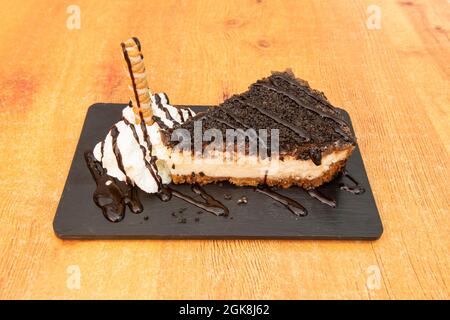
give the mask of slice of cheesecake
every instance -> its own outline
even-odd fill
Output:
[[[287,188],[293,185],[297,185],[307,189],[314,188],[333,179],[344,167],[355,146],[355,136],[339,110],[332,106],[323,93],[310,88],[307,82],[296,78],[291,71],[275,72],[268,77],[258,81],[250,86],[248,91],[231,97],[218,106],[176,125],[169,130],[163,130],[165,144],[168,150],[167,164],[171,170],[172,181],[177,184],[186,183],[206,184],[221,181],[227,181],[240,186],[255,186],[262,184]],[[201,128],[201,133],[214,132],[214,143],[218,139],[225,139],[227,132],[252,129],[258,134],[243,137],[244,148],[229,147],[229,143],[223,142],[211,148],[211,143],[204,143],[204,136],[199,149],[188,152],[180,150],[178,141],[174,141],[174,132],[188,132],[193,147],[196,143],[195,138]],[[249,147],[255,140],[258,148],[266,147],[267,152],[263,153]],[[259,135],[264,129],[269,131],[263,138]],[[272,136],[273,129],[277,129],[278,135]]]
[[[355,146],[355,137],[339,110],[332,106],[321,92],[311,89],[306,81],[297,79],[291,71],[277,72],[251,85],[248,91],[230,98],[205,113],[196,114],[188,108],[178,108],[171,105],[166,94],[153,94],[149,89],[141,46],[138,38],[132,38],[121,44],[122,51],[130,83],[131,101],[122,113],[122,119],[112,126],[105,138],[96,145],[90,162],[102,167],[104,174],[149,193],[161,193],[170,182],[178,183],[204,184],[222,181],[228,181],[240,186],[256,186],[261,184],[284,187],[295,185],[308,189],[314,188],[333,179],[344,167]]]

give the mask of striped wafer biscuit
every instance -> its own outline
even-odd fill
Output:
[[[142,118],[148,126],[153,123],[153,119],[151,95],[147,80],[146,71],[141,50],[140,41],[136,38],[131,38],[121,44],[122,50],[126,64],[126,69],[130,78],[130,83],[129,87],[132,93],[133,110],[135,114],[136,123],[140,124]]]

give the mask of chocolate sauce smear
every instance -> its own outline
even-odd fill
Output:
[[[198,185],[194,184],[191,188],[193,192],[201,197],[205,201],[200,201],[188,195],[182,193],[176,190],[166,187],[162,190],[165,190],[159,194],[160,199],[164,201],[169,201],[171,197],[175,197],[185,201],[199,208],[204,210],[217,216],[225,216],[225,217],[229,215],[229,209],[220,202],[207,193],[203,188]],[[163,200],[167,198],[169,200]]]
[[[112,222],[119,222],[125,217],[125,206],[127,205],[132,212],[139,213],[143,211],[143,207],[137,195],[137,188],[110,176],[107,175],[106,170],[102,167],[101,163],[96,160],[92,152],[89,151],[84,154],[87,165],[97,185],[93,198],[96,205],[101,208],[106,219]]]
[[[85,152],[85,159],[89,169],[97,185],[93,198],[96,205],[101,208],[104,216],[111,222],[120,222],[124,217],[126,204],[133,213],[139,213],[143,211],[143,207],[137,195],[137,188],[108,175],[100,162],[96,160],[92,152]],[[201,186],[194,184],[191,188],[193,192],[201,197],[203,201],[198,200],[190,196],[163,185],[157,195],[161,201],[166,202],[175,197],[217,216],[229,216],[229,209],[224,205],[206,192]],[[307,216],[308,210],[295,200],[276,192],[267,186],[259,186],[254,190],[263,194],[284,205],[289,211],[298,216]],[[311,197],[331,207],[336,208],[336,200],[325,195],[317,189],[312,189],[306,191]],[[351,193],[357,195],[364,193],[365,189],[359,185],[357,181],[344,170],[342,174],[353,182],[355,186],[349,186],[342,183],[339,186],[340,189]]]
[[[351,186],[350,186],[344,183],[341,183],[339,186],[340,189],[351,193],[357,195],[363,194],[365,191],[365,189],[361,186],[359,184],[352,176],[351,177],[345,169],[342,173],[343,178],[344,177],[346,177],[355,185]]]
[[[112,222],[118,222],[124,219],[125,213],[125,206],[127,205],[133,213],[139,213],[143,211],[143,207],[137,195],[137,188],[108,175],[102,165],[95,158],[92,152],[89,151],[85,153],[85,159],[88,167],[97,185],[93,198],[96,205],[100,207],[106,219]],[[203,188],[198,185],[192,185],[192,191],[204,200],[200,201],[190,196],[165,186],[164,185],[157,194],[161,201],[165,202],[170,201],[172,197],[176,197],[217,216],[229,216],[229,209],[220,202],[206,192]]]
[[[306,209],[301,204],[294,200],[288,197],[282,195],[265,186],[260,186],[262,187],[258,187],[254,190],[256,191],[263,194],[268,196],[273,199],[282,204],[290,211],[294,214],[298,216],[306,216],[308,213]]]
[[[167,202],[171,200],[172,196],[172,190],[169,188],[165,186],[164,186],[157,195],[160,200],[164,202]]]
[[[202,199],[205,200],[209,210],[213,209],[215,214],[218,215],[228,216],[229,215],[229,211],[227,207],[210,195],[200,186],[196,184],[195,184],[191,187],[193,192],[201,196]]]
[[[336,200],[329,197],[323,194],[323,193],[316,189],[309,189],[311,190],[307,190],[307,193],[313,198],[318,200],[324,204],[334,208],[336,207]]]

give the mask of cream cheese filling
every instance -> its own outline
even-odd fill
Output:
[[[251,178],[262,178],[266,177],[303,179],[312,180],[319,177],[329,170],[332,164],[346,159],[349,155],[350,149],[346,149],[333,152],[323,156],[321,164],[317,166],[310,160],[306,160],[296,159],[292,157],[284,157],[283,161],[279,160],[260,160],[255,156],[241,156],[235,161],[223,161],[223,152],[218,153],[217,159],[199,158],[195,158],[190,154],[184,154],[181,152],[172,153],[167,161],[169,167],[172,175],[179,175],[204,174],[205,176],[216,177]]]

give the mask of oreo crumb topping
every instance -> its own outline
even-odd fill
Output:
[[[316,165],[320,165],[321,159],[321,153],[349,147],[355,145],[356,139],[349,126],[343,118],[339,110],[332,106],[323,93],[311,88],[307,82],[296,78],[290,69],[284,72],[274,72],[269,77],[259,80],[250,86],[248,91],[241,94],[230,97],[217,107],[200,114],[173,128],[183,128],[189,130],[193,139],[194,121],[202,119],[203,132],[209,129],[220,129],[225,139],[227,129],[243,129],[254,128],[258,133],[259,129],[279,129],[280,158],[289,155],[302,160],[311,159]],[[270,145],[270,131],[266,142]],[[178,142],[170,142],[173,146]],[[209,144],[204,143],[204,147]]]

